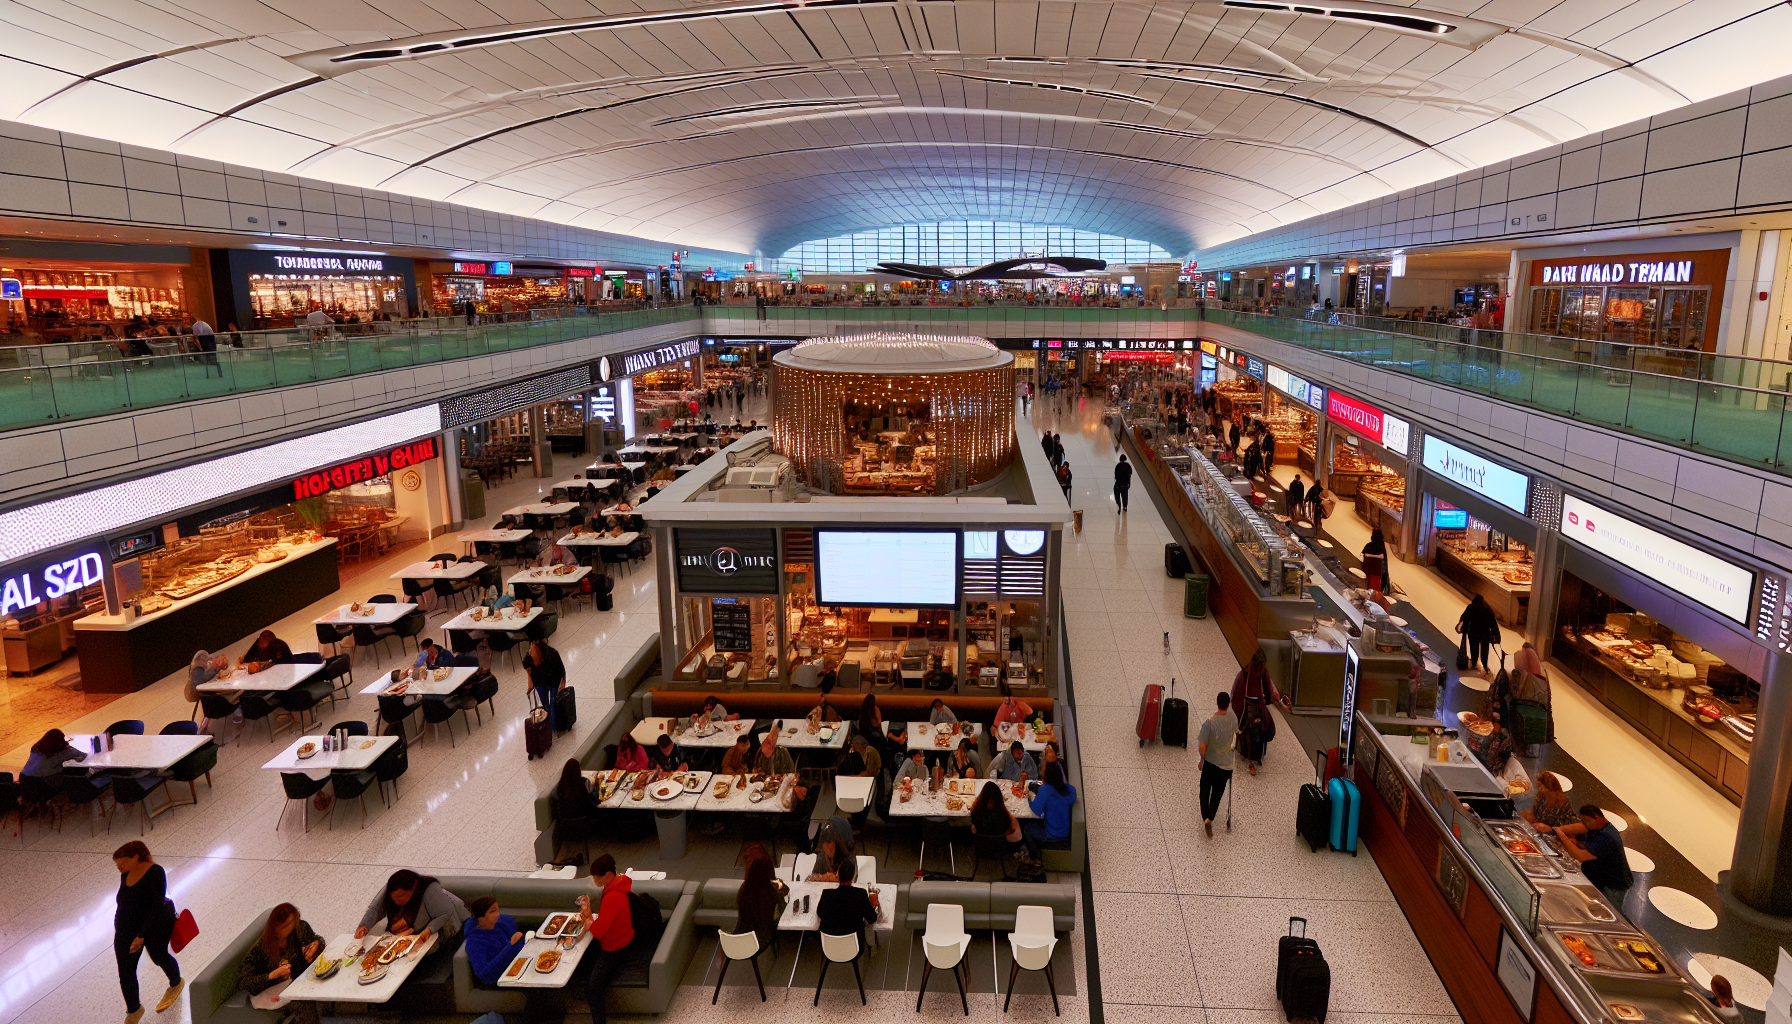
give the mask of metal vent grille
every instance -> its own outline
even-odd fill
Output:
[[[814,563],[814,535],[812,529],[800,528],[785,528],[783,534],[784,562],[789,563]]]
[[[1529,518],[1546,528],[1554,529],[1559,525],[1564,497],[1559,487],[1553,483],[1534,479],[1531,491]]]
[[[1000,593],[1001,577],[998,560],[992,559],[967,559],[964,563],[964,592],[968,595],[991,596]]]
[[[1044,597],[1046,576],[1045,559],[1041,556],[1005,556],[1000,559],[1000,593],[1005,597]]]
[[[443,428],[451,428],[491,420],[517,409],[544,402],[588,386],[592,383],[590,364],[581,365],[501,387],[444,400],[441,404]]]

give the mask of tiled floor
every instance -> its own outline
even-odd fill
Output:
[[[1293,835],[1293,801],[1309,770],[1293,743],[1273,748],[1261,776],[1239,776],[1232,832],[1205,838],[1195,812],[1196,755],[1190,749],[1138,746],[1132,729],[1142,686],[1174,678],[1199,715],[1238,669],[1212,621],[1181,618],[1181,584],[1160,572],[1167,532],[1141,485],[1125,518],[1116,515],[1109,493],[1113,452],[1096,404],[1080,404],[1059,414],[1036,404],[1033,418],[1062,432],[1077,477],[1073,505],[1085,511],[1085,529],[1066,544],[1065,595],[1085,771],[1100,987],[1106,1019],[1125,1024],[1164,1020],[1264,1024],[1282,1019],[1271,989],[1274,941],[1292,915],[1307,916],[1334,966],[1333,1022],[1424,1024],[1458,1019],[1367,853],[1359,857],[1311,853]],[[296,808],[274,827],[284,805],[276,775],[258,767],[279,748],[261,737],[223,748],[213,790],[200,785],[200,805],[169,810],[145,839],[170,873],[176,903],[195,912],[202,933],[179,959],[192,972],[254,916],[287,899],[326,932],[344,931],[388,872],[402,865],[437,872],[516,872],[532,868],[532,797],[555,775],[555,760],[527,761],[522,752],[523,675],[500,657],[499,717],[450,744],[432,738],[415,745],[399,803],[387,810],[373,797],[365,830],[346,807],[336,828],[300,829]],[[59,834],[35,823],[0,841],[0,1021],[101,1021],[122,1016],[109,942],[116,877],[107,853],[135,833],[123,820],[91,837],[84,821],[70,820]],[[611,703],[611,677],[657,627],[656,591],[649,572],[621,576],[614,612],[572,612],[555,636],[579,695],[581,729],[593,728]],[[937,978],[920,1016],[914,1013],[917,957],[897,954],[867,968],[870,1007],[852,1005],[849,977],[833,978],[818,1010],[798,983],[786,996],[767,974],[774,1012],[793,1021],[963,1019]],[[665,1020],[722,1019],[763,1012],[748,979],[731,977],[717,1008],[709,1006],[713,978],[703,946]],[[154,729],[190,714],[176,677],[64,725],[87,731],[122,717],[141,717]],[[339,603],[395,588],[385,576],[413,554],[351,579],[341,593],[272,627],[299,650],[315,648],[311,619]],[[1090,1019],[1083,929],[1070,937],[1062,1021]],[[977,1016],[1001,1011],[992,986],[991,943],[979,938],[971,1004]],[[1009,1018],[1050,1020],[1050,999],[1036,978],[1022,979]],[[493,513],[536,494],[540,482],[526,477],[495,488],[486,505]],[[374,699],[357,695],[324,719],[371,718]],[[356,667],[363,680],[398,661],[361,654]],[[140,972],[147,998],[160,991],[153,967]],[[0,767],[22,764],[25,748],[0,753]],[[148,1021],[189,1020],[184,998],[178,1009]]]
[[[1331,1022],[1417,1024],[1460,1020],[1371,857],[1311,852],[1293,831],[1298,786],[1312,778],[1311,764],[1290,738],[1274,744],[1259,776],[1236,773],[1230,833],[1219,822],[1211,840],[1202,831],[1197,805],[1198,755],[1194,749],[1137,744],[1135,728],[1143,686],[1176,682],[1176,693],[1191,703],[1191,732],[1212,709],[1216,692],[1229,687],[1239,667],[1212,619],[1187,620],[1180,614],[1184,582],[1163,575],[1163,547],[1173,539],[1143,483],[1135,479],[1126,516],[1118,515],[1111,490],[1116,453],[1098,400],[1035,404],[1033,428],[1061,434],[1073,472],[1072,507],[1084,510],[1083,531],[1066,539],[1063,590],[1084,772],[1103,1014],[1110,1024],[1204,1021],[1208,1024],[1268,1024],[1285,1019],[1273,991],[1275,938],[1286,933],[1291,915],[1307,917],[1332,966]]]

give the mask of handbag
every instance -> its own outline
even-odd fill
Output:
[[[170,939],[170,947],[173,952],[180,953],[200,932],[195,918],[190,909],[180,911],[175,918]]]

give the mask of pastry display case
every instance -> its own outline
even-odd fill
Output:
[[[1528,609],[1533,583],[1533,553],[1527,546],[1469,516],[1465,529],[1438,528],[1433,532],[1433,552],[1439,572],[1470,594],[1480,594],[1492,606],[1499,621],[1510,628],[1519,629],[1528,621]]]
[[[1310,407],[1283,396],[1270,389],[1268,411],[1262,418],[1276,439],[1275,462],[1280,465],[1299,460],[1307,449],[1317,449],[1318,415]]]
[[[1746,788],[1747,767],[1756,727],[1760,684],[1715,654],[1685,638],[1651,616],[1633,610],[1569,572],[1564,572],[1556,636],[1549,655],[1570,670],[1578,681],[1692,771],[1737,802]]]
[[[141,559],[143,592],[125,597],[137,600],[141,613],[153,613],[235,579],[258,565],[286,559],[292,547],[318,542],[322,535],[305,525],[289,506],[220,527],[203,529],[197,536],[180,537]]]
[[[1403,476],[1378,473],[1360,477],[1354,504],[1356,514],[1370,527],[1382,529],[1391,552],[1397,555],[1402,554],[1401,539],[1406,497],[1406,481]]]
[[[1241,414],[1256,417],[1261,410],[1263,386],[1261,382],[1242,376],[1229,380],[1217,381],[1211,388],[1215,395],[1217,411],[1223,417],[1231,418]]]
[[[1382,477],[1401,479],[1403,475],[1341,440],[1333,442],[1330,471],[1327,480],[1327,486],[1330,491],[1341,498],[1355,496],[1366,480],[1375,481]]]

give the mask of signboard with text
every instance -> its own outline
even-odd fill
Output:
[[[1428,471],[1465,489],[1488,498],[1522,515],[1526,514],[1530,480],[1528,476],[1449,443],[1434,435],[1427,434],[1424,439],[1423,464]]]
[[[438,438],[430,437],[422,440],[304,475],[293,480],[293,496],[296,501],[323,495],[329,491],[387,475],[393,471],[434,459],[440,454]]]
[[[676,564],[679,591],[685,593],[756,594],[776,594],[778,590],[776,531],[768,529],[715,530],[711,529],[677,529],[675,533]]]
[[[1328,394],[1326,413],[1329,419],[1378,444],[1382,444],[1383,414],[1378,408],[1333,391]]]
[[[1741,624],[1747,625],[1756,574],[1601,508],[1571,494],[1564,494],[1560,530],[1566,537],[1623,565]]]
[[[64,558],[22,568],[10,568],[0,580],[0,616],[9,616],[101,582],[104,574],[104,560],[97,550],[70,553]]]

